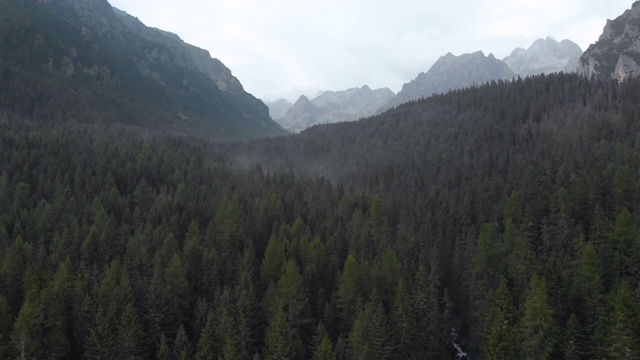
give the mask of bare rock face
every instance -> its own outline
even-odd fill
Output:
[[[171,52],[171,56],[182,67],[201,72],[214,81],[220,90],[232,92],[243,92],[244,90],[239,80],[233,76],[231,72],[222,62],[215,58],[212,58],[209,52],[205,50],[184,42],[181,38],[174,34],[169,32],[154,28],[147,27],[135,17],[132,16],[121,10],[114,8],[113,10],[118,16],[120,20],[130,30],[151,41],[157,42],[167,47]]]
[[[636,1],[631,8],[614,20],[608,20],[602,34],[596,43],[589,46],[580,59],[578,70],[579,74],[588,78],[607,79],[623,80],[640,76],[640,1]]]

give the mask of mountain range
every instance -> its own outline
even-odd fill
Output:
[[[421,73],[413,80],[403,85],[402,90],[396,95],[386,88],[377,90],[377,96],[373,97],[368,87],[350,89],[344,91],[326,92],[311,100],[304,96],[300,96],[295,104],[283,99],[268,104],[271,116],[285,128],[290,131],[297,132],[318,123],[329,123],[343,121],[352,121],[378,113],[407,102],[436,94],[497,80],[509,80],[517,76],[527,76],[560,72],[576,72],[582,51],[578,45],[566,39],[559,42],[549,37],[545,39],[538,39],[527,49],[517,48],[509,56],[502,60],[495,58],[491,53],[486,57],[482,51],[456,56],[450,53],[440,57],[426,73]]]
[[[139,126],[157,130],[201,135],[220,140],[237,140],[285,134],[284,130],[268,116],[268,108],[258,99],[247,93],[228,68],[204,50],[185,43],[176,35],[146,26],[137,19],[119,10],[114,10],[106,0],[22,1],[0,0],[0,28],[2,60],[0,64],[0,107],[36,119],[69,119],[100,124],[118,124]]]
[[[293,132],[298,132],[304,129],[317,124],[353,121],[373,115],[378,108],[390,100],[395,94],[387,88],[383,88],[372,90],[369,86],[365,85],[359,88],[353,88],[341,91],[329,91],[323,92],[311,100],[304,95],[300,96],[294,104],[282,99],[268,104],[272,117],[286,129]],[[286,114],[282,111],[288,107]]]

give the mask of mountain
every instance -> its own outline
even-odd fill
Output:
[[[438,93],[443,93],[453,90],[480,84],[493,80],[510,79],[516,76],[503,61],[495,58],[493,54],[486,55],[481,51],[469,53],[458,56],[448,53],[444,56],[440,57],[426,73],[421,73],[412,81],[403,85],[402,90],[380,110],[385,110],[398,105]]]
[[[510,56],[502,59],[514,73],[524,76],[542,74],[547,74],[555,72],[572,72],[576,71],[582,51],[578,45],[571,41],[566,39],[559,42],[549,36],[545,39],[538,39],[527,49],[519,48],[515,49]]]
[[[71,120],[101,124],[124,124],[157,130],[201,135],[220,140],[238,140],[285,134],[284,130],[268,116],[268,108],[262,102],[246,92],[239,81],[223,63],[211,57],[207,51],[185,43],[177,35],[147,27],[137,19],[112,7],[106,0],[28,0],[22,1],[0,0],[0,35],[3,40],[0,44],[0,108],[36,119]]]
[[[359,88],[352,88],[341,91],[325,91],[310,101],[305,95],[301,96],[282,119],[278,120],[283,127],[288,130],[293,132],[297,132],[316,124],[341,122],[348,121],[353,121],[373,115],[377,109],[388,102],[395,94],[387,88],[383,88],[372,90],[369,86],[365,85]]]
[[[632,7],[614,20],[608,20],[604,28],[603,33],[595,44],[590,45],[580,59],[578,73],[588,78],[623,80],[640,76],[640,1],[635,1]]]
[[[281,125],[286,129],[292,132],[297,132],[311,126],[316,123],[317,123],[322,111],[313,104],[305,95],[301,95],[288,111],[285,117],[279,120]]]
[[[277,99],[277,100],[270,102],[265,103],[269,109],[270,116],[276,121],[285,117],[288,111],[293,105],[293,103],[286,99]]]

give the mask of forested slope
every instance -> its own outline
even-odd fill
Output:
[[[591,82],[574,75],[553,75],[482,86],[410,103],[356,123],[316,126],[295,136],[236,144],[218,144],[197,138],[145,132],[125,127],[28,120],[8,113],[0,114],[0,207],[0,216],[0,358],[74,359],[78,358],[151,359],[453,359],[455,341],[474,359],[541,358],[638,358],[640,250],[638,238],[640,146],[640,83]]]
[[[246,163],[261,162],[266,169],[292,169],[309,174],[319,174],[363,192],[378,195],[385,205],[396,247],[406,232],[413,234],[417,251],[400,262],[408,265],[417,263],[417,253],[432,254],[440,290],[448,287],[455,311],[465,325],[476,356],[488,349],[492,328],[484,321],[500,279],[504,276],[513,300],[509,333],[525,337],[507,341],[516,344],[533,336],[522,329],[527,320],[527,300],[531,301],[533,274],[544,280],[552,333],[539,334],[539,346],[559,358],[567,341],[562,337],[573,314],[585,332],[579,334],[579,353],[591,359],[612,350],[614,335],[602,327],[615,317],[615,297],[636,292],[638,281],[636,265],[640,251],[637,235],[639,170],[640,88],[638,82],[591,82],[575,75],[560,74],[487,84],[478,88],[461,90],[404,105],[376,117],[351,123],[314,127],[297,136],[243,145],[236,156]],[[637,324],[637,309],[632,306],[616,309],[632,313],[630,324]],[[634,340],[626,345],[635,350],[638,330],[633,330]],[[521,352],[520,344],[509,351]]]

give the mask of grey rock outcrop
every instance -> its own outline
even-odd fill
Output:
[[[614,79],[619,81],[640,76],[640,1],[636,1],[631,8],[614,20],[608,20],[601,35],[596,43],[591,45],[581,57],[578,69],[579,74],[588,78],[605,79]]]

